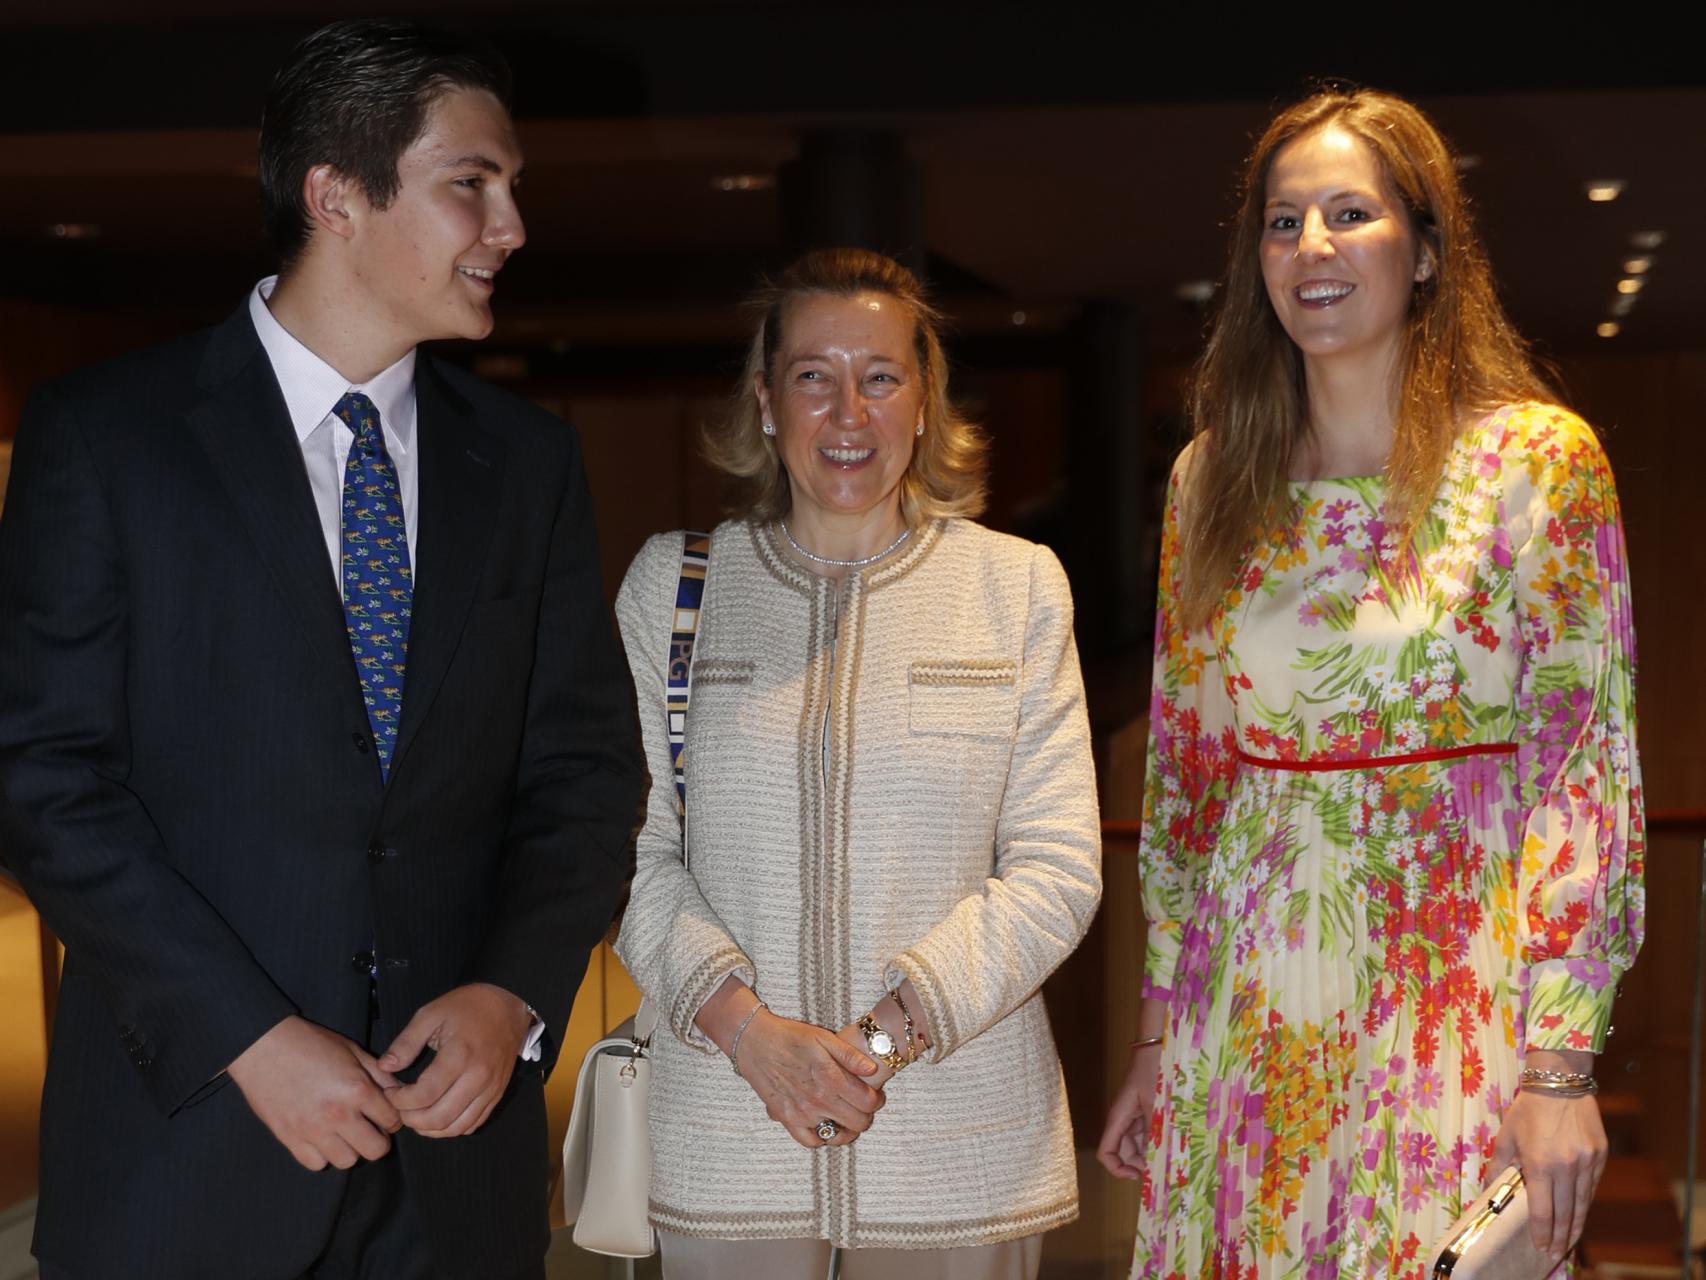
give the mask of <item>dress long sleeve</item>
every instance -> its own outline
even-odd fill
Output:
[[[1526,651],[1517,689],[1518,774],[1525,824],[1520,836],[1516,913],[1519,957],[1525,971],[1525,1026],[1528,1047],[1602,1050],[1618,980],[1633,962],[1643,930],[1644,821],[1635,729],[1635,652],[1628,573],[1617,498],[1609,465],[1591,429],[1571,415],[1557,411],[1523,420],[1528,436],[1505,450],[1527,468],[1532,528],[1516,562],[1517,621]]]
[[[1154,650],[1154,667],[1139,862],[1148,935],[1142,991],[1146,997],[1170,999],[1180,953],[1182,925],[1195,911],[1198,872],[1213,845],[1236,765],[1236,743],[1222,665],[1207,627],[1186,633],[1180,620],[1182,494],[1191,451],[1187,448],[1173,468],[1165,501]]]

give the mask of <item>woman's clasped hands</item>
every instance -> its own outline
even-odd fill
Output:
[[[777,1015],[760,1008],[740,1038],[738,1050],[738,1071],[765,1104],[769,1117],[782,1125],[797,1142],[806,1147],[848,1145],[868,1130],[886,1095],[863,1078],[877,1075],[879,1065],[863,1052],[825,1028]],[[836,1127],[832,1137],[820,1137],[820,1125],[827,1119]]]
[[[886,1101],[883,1091],[866,1080],[882,1080],[888,1073],[845,1035],[839,1036],[821,1026],[773,1014],[744,982],[731,975],[705,1003],[694,1021],[725,1055],[763,1103],[770,1118],[783,1126],[802,1147],[848,1145],[871,1126],[873,1117]]]

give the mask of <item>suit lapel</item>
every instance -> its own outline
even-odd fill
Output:
[[[209,397],[187,414],[188,422],[232,499],[262,559],[273,576],[291,616],[317,651],[344,673],[359,706],[359,687],[349,647],[342,607],[297,439],[277,381],[244,304],[214,335],[199,374]]]
[[[442,380],[430,359],[423,354],[417,364],[416,383],[419,485],[416,586],[414,594],[404,699],[392,771],[395,776],[439,689],[456,648],[484,566],[501,493],[505,457],[504,442],[480,429],[473,409]]]

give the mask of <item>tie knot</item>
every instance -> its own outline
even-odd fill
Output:
[[[354,435],[356,447],[367,453],[377,452],[384,446],[379,412],[369,397],[357,392],[348,392],[339,400],[333,412],[350,427]]]

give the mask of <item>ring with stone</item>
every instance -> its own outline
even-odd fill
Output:
[[[819,1121],[816,1127],[816,1132],[821,1141],[827,1143],[836,1137],[839,1132],[839,1127],[835,1121],[826,1118]]]

